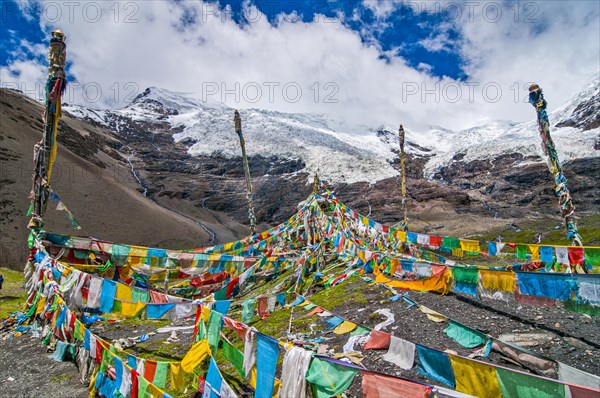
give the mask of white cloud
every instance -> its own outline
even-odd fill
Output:
[[[241,108],[255,107],[290,112],[326,113],[364,124],[401,123],[414,130],[432,124],[455,128],[465,128],[494,119],[526,120],[534,118],[529,105],[514,100],[525,97],[525,84],[534,79],[542,85],[552,108],[569,99],[591,75],[599,70],[598,9],[590,2],[539,2],[536,18],[547,22],[545,30],[533,31],[534,24],[524,22],[506,14],[495,23],[491,23],[491,11],[483,6],[469,18],[463,16],[452,21],[464,35],[459,42],[450,44],[445,28],[435,32],[431,39],[462,55],[471,81],[464,83],[447,78],[439,79],[431,76],[424,63],[415,69],[399,56],[383,59],[379,45],[362,42],[359,34],[338,22],[317,14],[312,22],[288,22],[296,16],[283,16],[273,23],[251,5],[245,4],[249,23],[238,25],[233,21],[229,12],[217,9],[215,5],[190,2],[145,1],[120,3],[117,16],[113,2],[95,2],[83,13],[83,7],[75,8],[70,19],[65,6],[61,21],[42,20],[41,27],[46,33],[58,26],[68,34],[68,60],[70,64],[70,77],[87,86],[87,97],[78,85],[71,86],[75,101],[90,106],[105,106],[115,102],[121,103],[150,85],[194,94],[214,102],[223,99],[230,106]],[[45,70],[39,65],[21,62],[2,69],[2,79],[22,69],[21,76],[36,81],[44,78]],[[383,19],[392,12],[388,5],[398,6],[398,2],[365,2]],[[97,5],[102,5],[100,19],[95,20]],[[97,86],[102,89],[102,98],[95,99]],[[496,102],[498,86],[502,92]],[[262,95],[256,99],[259,87]]]

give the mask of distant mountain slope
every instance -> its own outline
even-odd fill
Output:
[[[88,235],[103,239],[136,244],[153,245],[174,248],[186,248],[208,245],[215,232],[219,241],[227,241],[244,235],[248,230],[225,216],[208,210],[205,215],[196,214],[197,218],[205,227],[191,219],[189,215],[181,215],[161,207],[148,198],[143,197],[136,189],[138,185],[119,150],[122,144],[109,133],[98,127],[64,116],[60,124],[58,156],[50,185],[74,214],[83,228],[79,231],[72,229],[63,211],[55,211],[56,203],[51,201],[45,218],[47,230],[62,233]],[[40,140],[42,128],[41,120],[42,106],[18,93],[2,89],[0,96],[0,266],[19,269],[23,266],[26,256],[27,219],[25,215],[29,204],[28,198],[31,187],[33,145]],[[221,222],[214,222],[214,217],[219,217]]]
[[[375,182],[398,175],[392,166],[398,149],[397,126],[372,126],[354,125],[322,115],[282,113],[257,109],[241,111],[249,156],[274,157],[301,162],[305,167],[300,170],[310,175],[317,172],[325,179],[333,183]],[[239,156],[239,144],[232,128],[232,109],[220,104],[209,104],[182,94],[151,86],[135,98],[132,103],[121,109],[110,111],[96,111],[74,106],[66,108],[74,115],[92,120],[110,127],[117,132],[129,121],[152,123],[159,122],[170,129],[176,142],[185,142],[191,155],[234,157]],[[525,156],[542,156],[536,124],[534,120],[524,123],[499,121],[456,132],[437,126],[423,132],[407,131],[407,152],[414,156],[427,158],[424,167],[424,175],[431,178],[443,167],[449,167],[457,154],[464,161],[482,160],[515,153]],[[554,127],[552,132],[561,158],[564,162],[572,160],[599,156],[595,143],[600,142],[600,77],[597,77],[577,96],[549,115]],[[531,108],[532,120],[536,113]]]

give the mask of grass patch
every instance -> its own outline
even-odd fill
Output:
[[[50,377],[49,381],[54,384],[58,384],[62,382],[73,378],[74,376],[70,374],[55,374]]]
[[[5,280],[2,289],[0,292],[0,319],[3,319],[9,316],[12,312],[23,309],[26,298],[26,293],[23,288],[24,277],[22,272],[11,270],[4,268],[0,268],[0,274],[3,275]]]
[[[180,342],[175,342],[168,344],[164,344],[162,340],[156,340],[156,341],[140,343],[136,345],[135,349],[138,353],[139,357],[146,359],[170,361],[181,361],[190,348],[188,344],[184,344]]]
[[[326,309],[332,311],[341,306],[348,303],[357,304],[366,304],[370,301],[364,296],[364,289],[368,289],[368,286],[360,281],[358,276],[354,275],[349,278],[329,289],[326,289],[314,294],[310,297],[310,301]]]

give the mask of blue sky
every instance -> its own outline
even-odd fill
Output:
[[[448,76],[455,79],[466,79],[467,75],[463,69],[460,55],[449,50],[439,51],[430,51],[420,42],[433,36],[440,22],[452,18],[453,13],[451,8],[440,14],[415,12],[422,8],[435,10],[435,6],[416,3],[412,6],[400,4],[384,17],[378,17],[373,9],[364,5],[362,1],[298,1],[258,0],[253,2],[262,13],[273,23],[281,13],[289,14],[296,13],[290,20],[298,19],[307,22],[312,21],[315,14],[321,14],[329,18],[335,18],[341,12],[348,16],[357,13],[357,18],[349,18],[344,21],[345,25],[360,34],[365,43],[376,43],[386,54],[381,57],[401,56],[413,67],[425,67],[435,76]],[[19,40],[24,39],[32,43],[45,43],[46,37],[39,28],[39,18],[26,19],[19,10],[19,3],[12,0],[3,2],[3,15],[7,16],[0,28],[3,39],[0,45],[0,65],[7,65],[15,59],[11,53]],[[241,25],[248,23],[243,13],[243,1],[225,1],[220,4],[230,6],[234,20]],[[460,30],[450,27],[447,32],[449,42],[460,41]],[[42,7],[33,4],[35,14],[43,12]],[[69,10],[66,6],[63,11]]]
[[[205,3],[197,1],[103,1],[45,2],[34,0],[6,0],[1,3],[0,84],[33,92],[33,86],[44,79],[46,50],[49,30],[59,27],[68,34],[68,78],[82,87],[97,85],[103,94],[94,100],[76,90],[72,101],[94,107],[121,106],[131,97],[127,93],[153,86],[192,93],[196,96],[238,107],[258,107],[290,112],[315,112],[356,119],[367,124],[392,122],[400,118],[416,127],[432,124],[464,128],[496,119],[527,120],[532,111],[523,106],[526,85],[534,80],[542,85],[550,95],[552,106],[558,106],[578,92],[600,69],[600,3],[591,1],[552,2],[536,1],[428,1],[380,0],[342,1],[264,0]],[[279,91],[291,85],[302,92],[299,101],[291,101]],[[244,88],[263,87],[259,101],[248,101]],[[277,84],[275,98],[265,96],[270,84]],[[218,87],[217,94],[207,97],[207,88]],[[235,87],[241,95],[227,95]]]

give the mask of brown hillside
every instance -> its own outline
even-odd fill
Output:
[[[92,236],[103,239],[127,243],[173,248],[197,247],[219,242],[229,241],[244,235],[248,230],[224,215],[208,210],[195,214],[193,219],[160,206],[137,191],[138,186],[124,158],[113,148],[118,148],[114,139],[101,129],[81,121],[76,121],[65,115],[60,123],[58,155],[52,177],[51,186],[81,224],[83,230],[77,231],[72,228],[63,211],[56,211],[56,202],[51,201],[45,217],[46,229],[53,232]],[[26,252],[28,197],[31,189],[32,153],[35,143],[41,139],[42,125],[42,106],[18,93],[3,88],[0,92],[0,266],[16,269],[20,269],[25,260]]]

